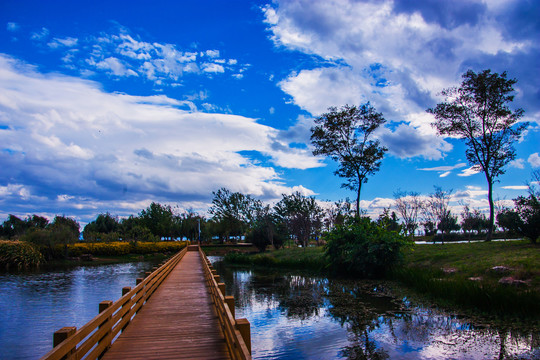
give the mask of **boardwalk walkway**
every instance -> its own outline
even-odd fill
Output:
[[[217,316],[212,306],[212,301],[205,283],[201,257],[198,251],[189,251],[142,308],[140,312],[104,355],[103,360],[122,359],[229,359],[230,357],[224,337],[219,325]]]

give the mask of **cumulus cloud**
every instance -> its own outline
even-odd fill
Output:
[[[31,200],[37,211],[40,205],[54,208],[55,201],[68,202],[81,211],[95,211],[105,204],[112,211],[124,203],[142,203],[153,200],[208,202],[211,192],[223,186],[266,199],[275,199],[294,190],[281,182],[280,175],[274,166],[302,169],[321,165],[307,150],[290,147],[288,139],[280,139],[280,131],[258,123],[254,119],[233,115],[180,110],[183,102],[164,96],[135,96],[104,92],[96,82],[64,76],[38,73],[33,67],[25,65],[12,58],[0,56],[0,162],[3,168],[0,178],[0,192],[5,193],[0,203],[16,199],[22,206]],[[244,156],[244,152],[258,154],[258,162]],[[311,190],[302,187],[303,193],[312,194]],[[10,209],[17,207],[11,201]]]
[[[325,112],[328,107],[362,103],[369,101],[391,121],[406,122],[423,134],[422,144],[411,143],[416,147],[394,154],[401,157],[416,156],[435,158],[447,150],[438,147],[438,155],[432,149],[434,139],[426,135],[434,132],[429,125],[433,119],[424,110],[434,105],[438,99],[437,94],[443,89],[458,83],[463,72],[469,68],[475,69],[490,68],[498,72],[509,70],[510,76],[518,76],[516,105],[526,108],[534,122],[540,118],[540,107],[536,98],[540,88],[540,73],[537,59],[540,51],[537,39],[540,34],[539,23],[527,14],[536,10],[529,2],[480,2],[458,1],[447,2],[433,1],[408,1],[277,0],[262,9],[271,39],[278,46],[313,55],[315,59],[322,59],[311,68],[293,72],[278,83],[279,87],[291,97],[290,101],[315,116]],[[516,31],[514,23],[521,23],[522,16],[530,32]]]
[[[527,161],[530,163],[533,168],[535,168],[540,167],[540,158],[539,153],[534,153],[529,156]]]
[[[525,165],[525,163],[523,159],[517,159],[512,161],[508,164],[511,168],[512,167],[519,169],[524,169]]]
[[[443,158],[443,153],[451,150],[452,146],[441,138],[431,134],[424,134],[418,129],[407,124],[400,124],[393,132],[386,128],[381,130],[378,135],[383,145],[387,146],[390,154],[400,158],[404,158],[420,156],[430,160],[438,160]]]

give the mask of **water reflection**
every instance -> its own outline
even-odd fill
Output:
[[[84,266],[63,270],[21,273],[0,273],[0,359],[37,359],[52,348],[52,333],[65,326],[82,326],[98,314],[98,303],[104,300],[117,300],[121,295],[122,287],[135,285],[135,279],[144,275],[154,264],[142,262],[96,266]]]
[[[237,316],[248,318],[252,325],[252,338],[253,358],[261,359],[449,359],[540,359],[540,338],[538,332],[514,327],[500,328],[467,321],[457,316],[442,312],[437,309],[417,306],[406,299],[398,301],[386,295],[384,289],[375,289],[372,284],[293,275],[272,271],[258,271],[232,270],[217,262],[216,268],[227,286],[227,292],[235,296]]]

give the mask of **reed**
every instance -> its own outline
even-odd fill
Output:
[[[0,240],[0,267],[9,268],[24,268],[36,266],[43,262],[43,256],[32,244],[22,241],[4,241]]]
[[[408,287],[414,289],[423,296],[427,296],[442,304],[449,304],[486,313],[496,314],[500,316],[516,316],[524,318],[540,317],[540,295],[537,291],[529,289],[520,289],[515,287],[475,281],[459,277],[452,277],[440,270],[407,267],[392,271],[391,278],[399,281]]]

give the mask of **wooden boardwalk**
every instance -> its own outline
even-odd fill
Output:
[[[229,351],[210,297],[205,281],[201,257],[198,251],[188,251],[180,262],[149,299],[129,325],[113,343],[111,347],[104,355],[103,360],[122,359],[230,359]]]

